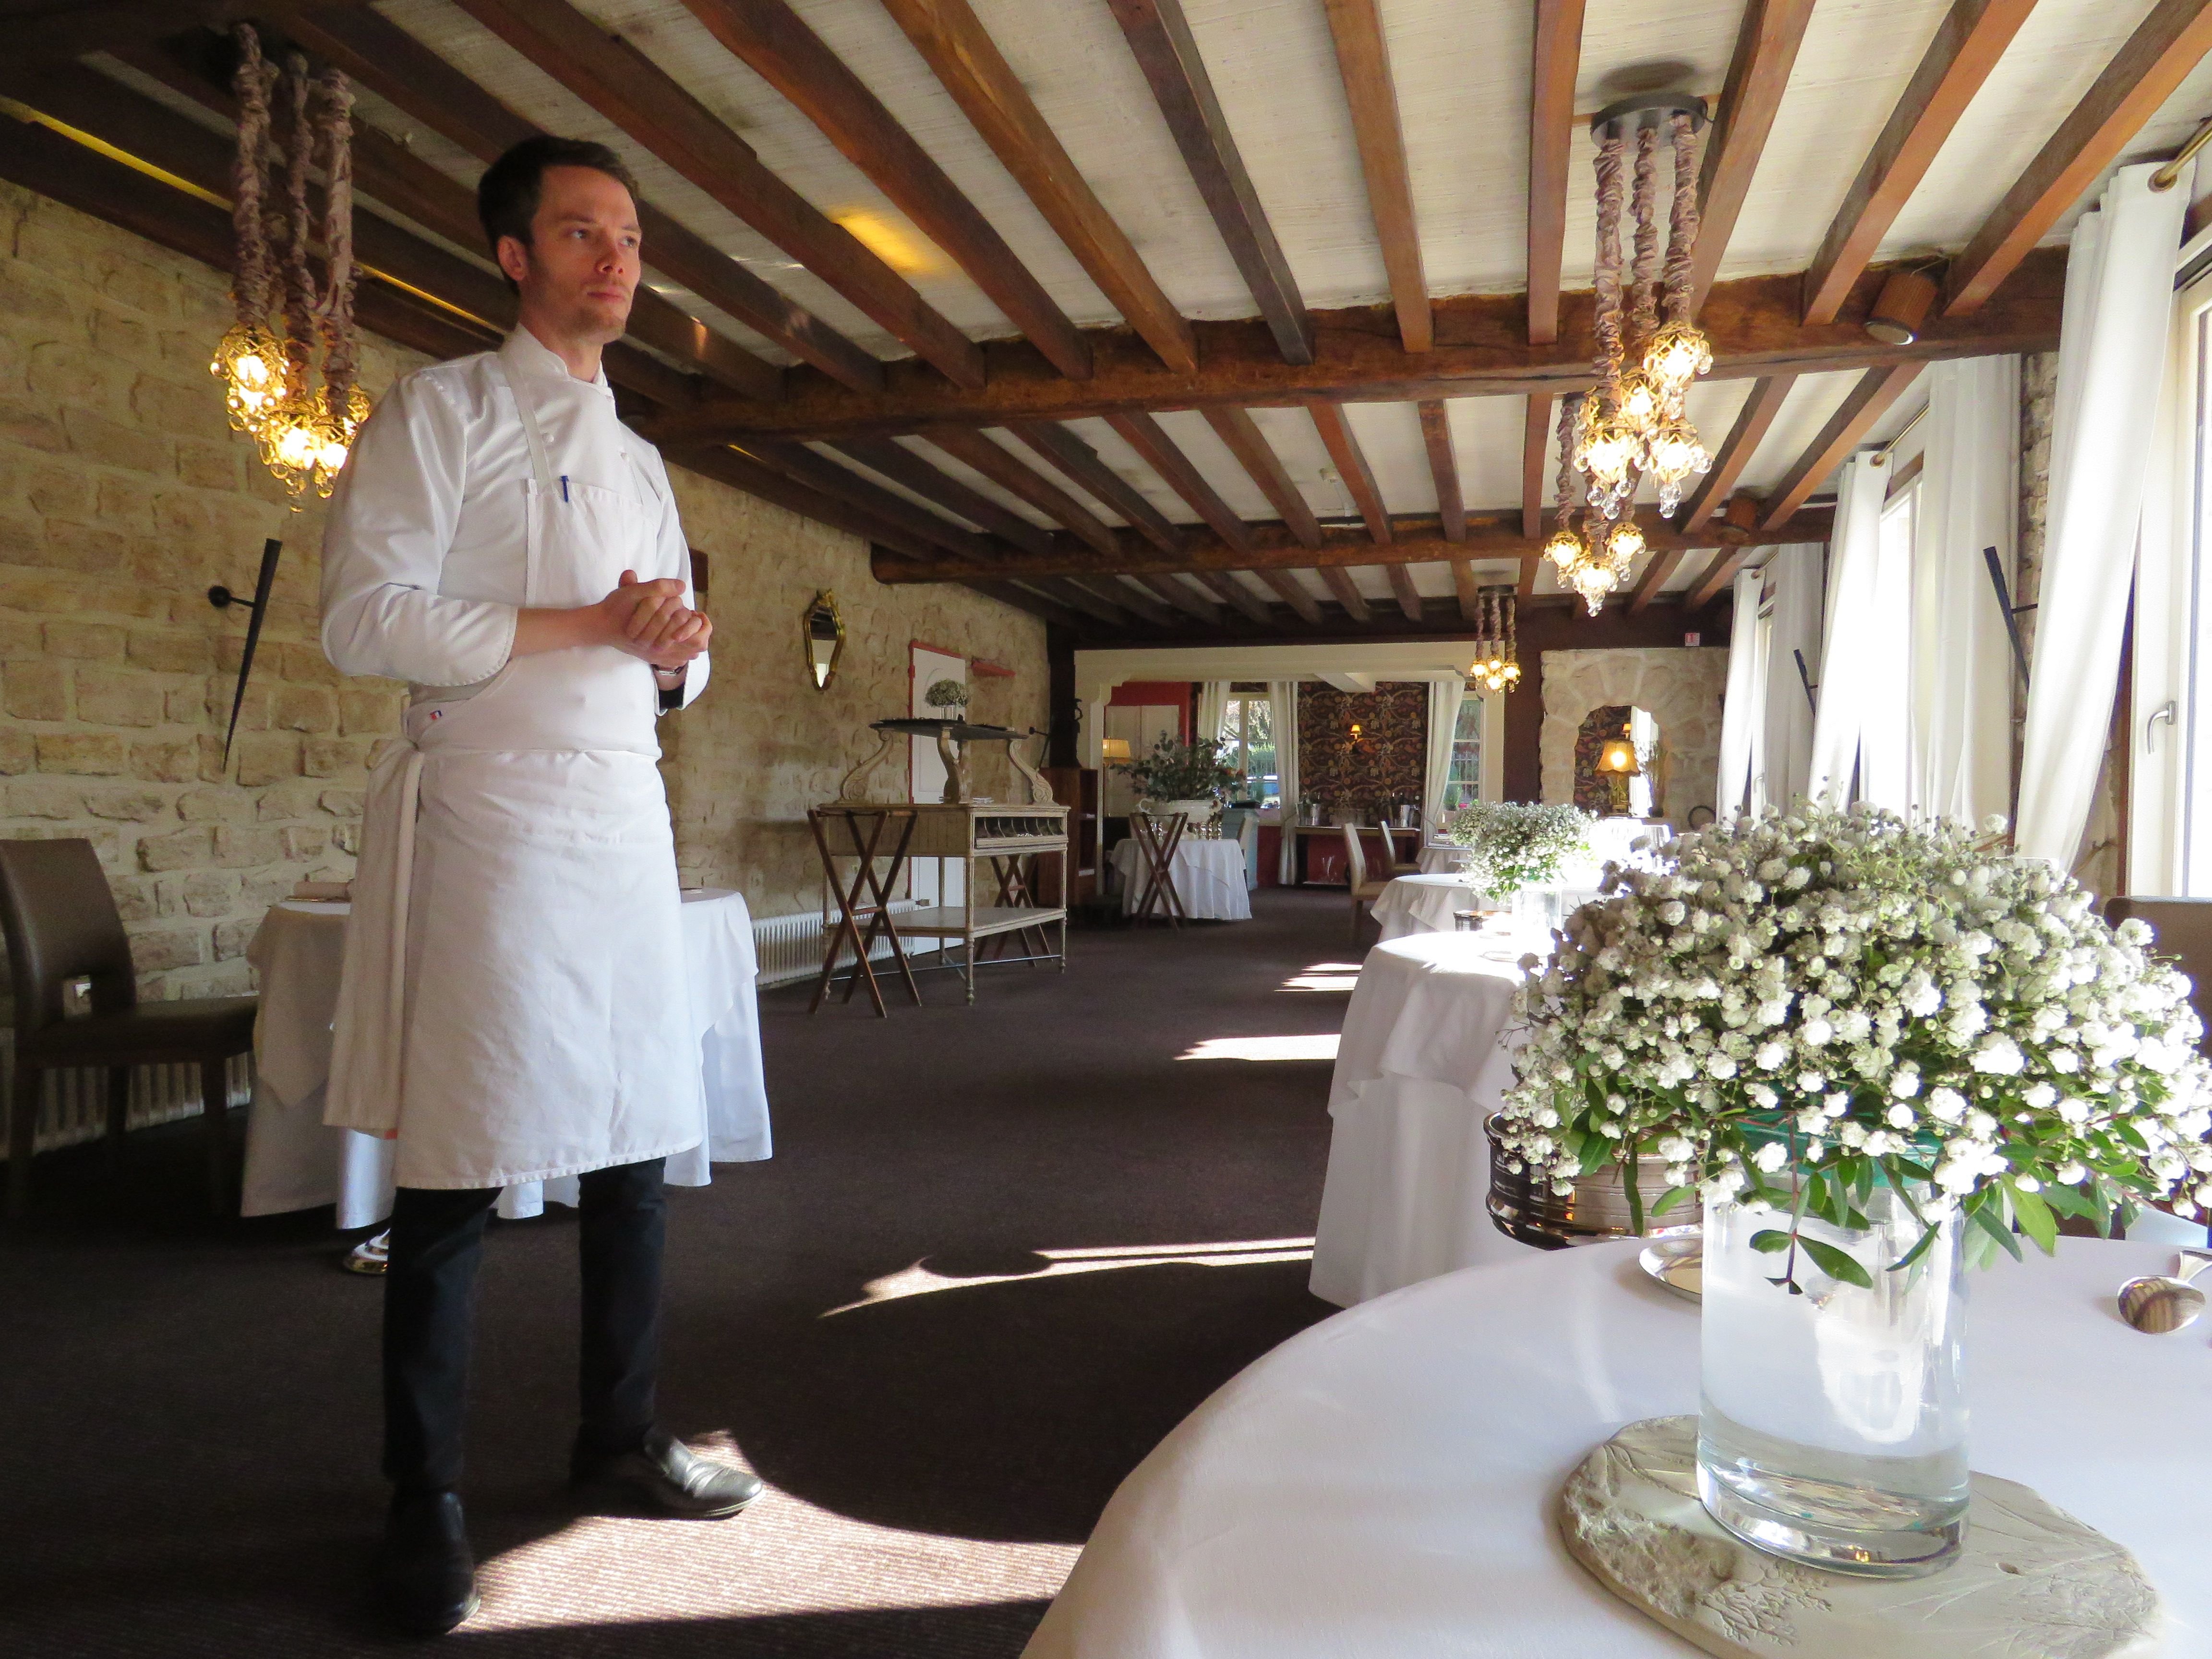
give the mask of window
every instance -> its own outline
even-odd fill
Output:
[[[1280,805],[1280,786],[1277,769],[1271,699],[1264,695],[1232,695],[1225,700],[1218,740],[1230,747],[1230,759],[1243,775],[1244,784],[1239,796],[1267,806]]]
[[[1479,801],[1481,798],[1481,732],[1486,705],[1480,696],[1468,695],[1462,701],[1453,732],[1451,755],[1442,811],[1447,816]]]

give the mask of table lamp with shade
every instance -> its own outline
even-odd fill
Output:
[[[1129,740],[1123,738],[1106,737],[1102,741],[1102,760],[1104,764],[1127,763],[1133,758]]]
[[[1595,765],[1595,769],[1606,776],[1610,792],[1609,803],[1613,813],[1625,813],[1629,810],[1628,779],[1644,774],[1634,746],[1624,729],[1624,733],[1607,742]]]

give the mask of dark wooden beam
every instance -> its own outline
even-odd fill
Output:
[[[1567,191],[1575,138],[1574,92],[1579,70],[1585,0],[1536,0],[1532,74],[1527,231],[1527,338],[1531,344],[1547,344],[1558,338],[1562,255],[1565,229]]]
[[[1049,553],[1053,533],[949,475],[904,446],[887,438],[842,441],[832,447],[860,464],[940,505],[980,529],[1032,552]]]
[[[1554,398],[1545,393],[1532,393],[1526,398],[1522,457],[1522,515],[1523,536],[1534,540],[1543,533],[1543,521],[1551,495],[1547,477],[1547,447],[1553,423]]]
[[[794,105],[951,258],[1054,367],[1073,379],[1086,378],[1091,369],[1087,340],[983,216],[852,70],[782,0],[684,0],[688,9],[720,43]]]
[[[1371,471],[1340,407],[1331,404],[1316,403],[1310,405],[1310,415],[1346,489],[1377,545],[1388,545],[1391,539],[1390,517]]]
[[[1786,88],[1792,68],[1814,9],[1814,0],[1748,0],[1717,112],[1706,139],[1699,183],[1700,225],[1692,265],[1693,293],[1701,303],[1712,287]]]
[[[1717,550],[1712,562],[1684,599],[1684,609],[1689,611],[1701,610],[1729,585],[1751,556],[1753,550],[1747,546]]]
[[[823,493],[756,458],[723,447],[680,453],[668,458],[676,464],[807,518],[855,535],[876,545],[878,569],[945,556],[928,543],[853,504],[847,497]],[[987,568],[969,574],[989,580],[998,573]]]
[[[2037,0],[1955,0],[1850,188],[1806,276],[1804,316],[1809,323],[1831,323],[1952,131],[2032,10]]]
[[[1324,0],[1362,166],[1371,214],[1380,243],[1403,349],[1411,354],[1428,351],[1434,343],[1434,332],[1396,95],[1376,0]]]
[[[1438,514],[1446,539],[1456,541],[1465,538],[1465,507],[1453,448],[1447,408],[1442,399],[1422,400],[1418,406],[1425,449],[1438,503]]]
[[[1516,595],[1522,600],[1534,598],[1535,580],[1542,569],[1545,561],[1540,549],[1525,550],[1519,556],[1520,566],[1516,582]]]
[[[539,131],[397,26],[366,7],[329,7],[287,18],[286,33],[313,55],[339,68],[427,128],[487,162]],[[849,393],[874,395],[885,386],[882,364],[865,349],[649,203],[638,204],[645,264],[779,344]]]
[[[1653,551],[1648,556],[1647,563],[1629,599],[1628,609],[1632,614],[1639,614],[1652,603],[1665,583],[1692,550],[1677,548]]]
[[[1188,626],[1181,616],[1152,597],[1140,578],[1129,582],[1113,576],[1077,576],[1066,579],[1112,605],[1126,609],[1158,629],[1178,629]]]
[[[1091,512],[983,433],[956,428],[932,428],[918,435],[1046,514],[1095,550],[1110,555],[1119,545],[1113,531]]]
[[[1142,493],[1111,470],[1091,447],[1067,428],[1054,422],[1020,422],[1009,428],[1016,437],[1081,489],[1120,515],[1133,529],[1167,553],[1180,551],[1182,534]]]
[[[1222,616],[1220,604],[1195,590],[1189,583],[1176,575],[1155,573],[1139,576],[1135,580],[1176,607],[1209,626],[1219,627]]]
[[[25,64],[66,61],[100,51],[118,52],[195,27],[226,28],[238,21],[280,21],[305,4],[328,3],[325,0],[54,0],[54,3],[9,6],[0,17],[6,32],[6,50],[10,61]]]
[[[1112,304],[1164,363],[1177,372],[1192,373],[1197,362],[1190,325],[1164,294],[1127,236],[1086,183],[965,0],[884,0],[884,4],[973,125]]]
[[[1302,621],[1310,625],[1318,626],[1323,619],[1318,604],[1291,569],[1262,568],[1253,572],[1270,587]]]
[[[1358,591],[1348,572],[1337,567],[1325,565],[1318,573],[1337,602],[1353,622],[1365,624],[1372,619],[1372,611],[1366,599]]]
[[[1400,564],[1385,567],[1386,578],[1402,613],[1413,621],[1419,622],[1423,616],[1423,603],[1407,567]]]
[[[1765,499],[1759,520],[1761,530],[1771,530],[1790,519],[1812,494],[1849,455],[1872,427],[1917,378],[1919,366],[1908,364],[1868,371],[1805,453]]]
[[[1050,598],[1056,599],[1111,627],[1125,628],[1129,621],[1129,612],[1101,595],[1091,586],[1071,578],[1033,580],[1026,584]]]
[[[1181,0],[1108,0],[1209,212],[1285,362],[1302,364],[1313,361],[1312,326],[1296,281],[1249,176],[1182,10]]]
[[[1227,544],[1243,545],[1245,536],[1244,523],[1212,487],[1158,422],[1147,413],[1109,415],[1108,422],[1161,477]]]
[[[1191,573],[1194,579],[1255,623],[1266,626],[1273,626],[1274,617],[1267,605],[1244,584],[1237,580],[1234,574],[1224,571],[1201,571]]]
[[[860,476],[851,468],[797,443],[781,440],[751,440],[737,447],[738,450],[815,490],[844,501],[880,521],[897,526],[914,538],[980,564],[996,562],[998,544]]]
[[[2151,117],[2212,48],[2212,0],[2159,0],[1949,267],[1942,308],[1948,318],[1968,314],[1984,306],[2057,221],[2124,152]]]
[[[1480,623],[1480,588],[1471,561],[1455,558],[1450,563],[1457,605],[1462,620],[1471,625]]]
[[[1306,546],[1320,546],[1323,537],[1317,520],[1271,446],[1245,409],[1232,407],[1208,408],[1203,411],[1206,420],[1291,530]]]
[[[1053,624],[1081,633],[1085,631],[1089,617],[1017,583],[976,580],[964,585],[981,594]]]
[[[773,410],[718,399],[653,436],[722,439],[746,430],[805,439],[908,432],[935,423],[992,427],[1020,418],[1069,420],[1131,410],[1297,406],[1319,398],[1338,402],[1413,402],[1425,398],[1565,393],[1589,386],[1593,343],[1589,294],[1564,295],[1560,339],[1533,347],[1523,339],[1522,295],[1457,295],[1435,302],[1437,343],[1417,356],[1401,349],[1388,315],[1370,308],[1317,314],[1315,363],[1285,364],[1265,325],[1255,319],[1194,324],[1205,366],[1195,374],[1170,373],[1122,328],[1091,331],[1095,374],[1088,382],[1070,382],[1020,340],[986,344],[990,386],[969,392],[914,362],[887,363],[884,394],[863,398],[804,369],[787,372],[785,399]],[[1911,345],[1889,345],[1869,337],[1862,322],[1889,269],[1877,265],[1863,275],[1837,323],[1814,326],[1802,321],[1802,273],[1751,277],[1716,284],[1699,319],[1717,352],[1716,380],[1860,369],[1888,363],[2053,349],[2063,295],[2065,249],[2033,252],[1991,301],[1970,316],[1932,319]]]
[[[1684,532],[1695,532],[1718,512],[1778,416],[1795,383],[1795,376],[1779,375],[1755,381],[1711,469],[1686,503],[1679,519]]]

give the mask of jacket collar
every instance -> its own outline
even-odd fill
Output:
[[[552,379],[577,387],[588,385],[611,400],[612,392],[603,363],[595,379],[589,382],[579,381],[572,375],[564,362],[526,328],[520,325],[508,335],[500,351],[502,365],[511,373],[518,373],[537,379]]]

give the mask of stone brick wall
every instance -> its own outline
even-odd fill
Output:
[[[1660,750],[1652,768],[1655,805],[1660,815],[1685,826],[1691,809],[1715,805],[1722,708],[1729,653],[1726,648],[1700,647],[1547,651],[1542,662],[1540,753],[1543,801],[1566,802],[1575,799],[1577,744],[1583,723],[1592,709],[1616,704],[1640,708],[1656,718]]]
[[[394,729],[404,691],[389,682],[339,679],[315,644],[321,506],[295,511],[227,424],[205,362],[229,318],[226,277],[30,192],[0,184],[0,837],[82,836],[95,842],[130,931],[146,996],[230,994],[251,986],[243,951],[267,905],[301,880],[349,875],[367,763],[376,739]],[[866,720],[906,711],[909,639],[998,660],[1017,677],[981,681],[977,718],[1042,726],[1048,696],[1042,623],[961,588],[878,586],[860,542],[679,470],[674,476],[693,546],[712,558],[716,677],[702,702],[663,728],[686,878],[738,886],[758,915],[812,906],[812,862],[802,815],[865,750]],[[215,611],[204,597],[211,582],[250,592],[264,537],[286,543],[276,592],[228,766],[222,746],[247,613]],[[817,587],[833,587],[845,608],[850,637],[836,684],[817,694],[803,670],[798,616]],[[422,358],[366,336],[363,381],[373,395]]]

